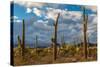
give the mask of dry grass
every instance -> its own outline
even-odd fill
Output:
[[[72,46],[69,46],[65,48],[61,48],[57,54],[57,58],[56,61],[53,61],[53,57],[52,48],[38,48],[38,51],[36,52],[35,48],[26,48],[25,50],[25,54],[23,58],[20,53],[20,49],[18,48],[14,48],[14,65],[29,65],[33,64],[31,65],[40,64],[48,64],[59,63],[63,63],[76,62],[91,61],[96,61],[97,59],[97,48],[96,47],[92,47],[88,49],[88,59],[86,59],[88,60],[84,59],[83,50],[82,48],[76,48]]]

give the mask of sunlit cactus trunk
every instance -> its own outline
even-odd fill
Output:
[[[53,60],[56,60],[57,54],[57,33],[58,21],[60,14],[60,12],[57,17],[56,22],[54,24],[54,39],[53,52]]]
[[[86,56],[84,56],[86,60],[87,58],[87,25],[88,19],[88,15],[85,14],[85,7],[83,7],[83,30],[84,38],[83,36],[84,43],[83,41],[84,47],[84,55]]]
[[[18,38],[18,46],[21,57],[22,55],[22,48],[20,36],[18,34],[17,40]]]
[[[24,56],[25,44],[25,21],[23,19],[22,26],[22,56]]]
[[[18,40],[18,48],[21,48],[21,40],[19,34],[17,38]]]

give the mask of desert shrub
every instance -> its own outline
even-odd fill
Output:
[[[40,49],[40,47],[37,51],[38,56],[44,57],[42,56],[44,56],[48,53],[47,49],[42,49],[44,48]]]
[[[69,50],[68,54],[72,56],[74,56],[76,53],[76,48],[74,46],[70,46],[69,49]]]
[[[90,57],[93,56],[95,57],[97,54],[97,49],[95,48],[89,48],[88,50],[88,54]]]

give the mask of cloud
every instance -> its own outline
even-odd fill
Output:
[[[93,14],[89,15],[89,20],[88,27],[88,31],[87,32],[89,36],[94,36],[92,34],[97,32],[97,15],[96,14]]]
[[[33,8],[33,13],[36,14],[36,15],[41,17],[41,10],[40,10],[37,8]]]
[[[20,20],[18,16],[13,16],[10,18],[14,21],[12,22],[16,22],[19,23],[23,21],[21,20]]]
[[[93,12],[97,12],[97,7],[95,6],[85,6],[86,8],[92,10]]]
[[[23,21],[21,20],[17,20],[19,19],[15,20],[12,22],[16,22],[19,23]]]
[[[58,13],[60,13],[62,15],[66,13],[66,10],[57,9],[53,8],[47,8],[47,10],[45,18],[47,19],[51,19],[56,20]]]
[[[66,13],[62,15],[63,19],[72,19],[74,21],[80,20],[82,15],[83,14],[79,11],[67,11]]]
[[[35,7],[41,7],[45,4],[43,3],[38,3],[34,2],[36,3],[30,1],[18,0],[14,0],[14,3],[16,3],[23,6],[30,8],[34,6]]]
[[[58,31],[67,30],[69,26],[67,25],[69,24],[62,23],[60,24],[58,24]]]
[[[31,8],[27,8],[26,13],[31,13],[32,11],[32,9]]]
[[[44,29],[44,31],[48,31],[52,29],[52,28],[53,27],[48,25],[48,21],[39,20],[35,22],[34,23],[34,28],[35,26],[38,30],[39,29],[43,31]]]
[[[39,20],[36,22],[41,23],[48,24],[48,21]]]
[[[60,14],[60,16],[58,24],[58,39],[60,40],[63,33],[64,35],[66,43],[67,42],[69,42],[73,41],[74,36],[76,39],[76,37],[80,38],[84,35],[81,33],[83,33],[82,29],[83,27],[82,22],[81,18],[82,20],[82,15],[81,11],[68,11],[66,7],[66,9],[62,9],[58,8],[58,6],[50,5],[52,6],[51,8],[49,4],[49,7],[47,7],[48,5],[43,8],[44,4],[42,3],[43,4],[39,3],[35,3],[31,2],[32,3],[21,1],[24,3],[19,2],[20,5],[27,7],[26,9],[26,13],[32,13],[36,14],[34,16],[34,18],[31,18],[33,19],[27,21],[26,24],[26,42],[33,43],[36,35],[38,35],[39,39],[39,41],[43,41],[47,42],[49,41],[50,43],[50,40],[53,35],[54,31],[54,26],[52,25],[56,19],[59,12]],[[95,34],[97,31],[97,15],[93,14],[89,14],[88,26],[88,30],[89,36],[90,37],[96,38],[96,34]],[[21,20],[16,16],[13,17],[17,20],[14,20],[14,22],[19,22],[14,24],[16,24],[15,28],[17,29],[13,31],[17,34],[15,34],[16,37],[19,33],[21,37],[21,33],[18,32],[21,32],[22,29],[19,27],[22,27],[21,22],[20,24]]]
[[[54,27],[48,24],[51,23],[47,20],[39,19],[41,20],[38,20],[34,21],[32,25],[31,24],[27,25],[26,26],[27,30],[26,28],[26,36],[27,40],[26,38],[27,41],[26,42],[32,43],[30,42],[34,43],[35,39],[34,41],[36,35],[38,35],[39,39],[39,42],[45,42],[43,41],[48,42],[50,43],[51,41],[50,40],[53,35],[54,31]],[[73,42],[73,38],[75,38],[75,40],[79,39],[79,41],[83,40],[81,39],[83,35],[83,31],[80,29],[83,28],[82,21],[80,22],[78,22],[78,18],[76,21],[74,21],[75,24],[69,22],[68,20],[71,20],[73,19],[71,18],[68,19],[68,17],[66,21],[68,22],[68,24],[66,23],[62,23],[61,20],[58,24],[58,42],[60,42],[62,34],[64,34],[65,41],[69,43],[70,41],[72,43]],[[96,28],[95,24],[97,24],[97,19],[96,21],[97,17],[95,14],[91,14],[90,16],[89,14],[88,31],[89,35],[87,36],[90,38],[92,37],[92,39],[91,38],[90,40],[91,43],[93,38],[96,38],[96,32],[97,28]],[[75,14],[75,16],[81,16],[79,15]],[[18,27],[17,25],[16,28]],[[18,31],[17,33],[19,33]],[[81,30],[78,30],[79,29]]]
[[[18,17],[16,16],[12,16],[11,19],[18,19]]]
[[[67,11],[67,9],[63,10],[65,9],[58,9],[47,7],[49,8],[45,8],[47,9],[45,18],[47,19],[51,19],[56,20],[58,13],[60,13],[60,17],[63,18],[60,20],[65,19],[72,19],[74,21],[80,20],[82,15],[81,11]]]

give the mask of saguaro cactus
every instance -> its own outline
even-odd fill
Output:
[[[83,41],[84,47],[84,56],[86,60],[87,58],[87,25],[88,19],[88,15],[86,15],[85,11],[85,7],[83,7],[83,30],[84,38],[83,36],[84,43]]]
[[[62,34],[61,39],[61,43],[63,46],[64,42],[64,34]]]
[[[62,34],[61,39],[61,43],[64,50],[65,46],[66,48],[64,38],[64,34]]]
[[[17,38],[18,40],[18,48],[21,48],[21,40],[19,34]]]
[[[57,44],[56,46],[57,42],[57,33],[58,21],[60,14],[60,12],[57,17],[56,22],[54,24],[54,39],[53,52],[53,60],[56,60],[57,52]]]
[[[20,36],[18,34],[17,40],[18,38],[18,46],[20,55],[22,56],[22,48]]]
[[[22,27],[23,27],[22,30],[22,56],[24,56],[25,44],[25,22],[23,18]]]

